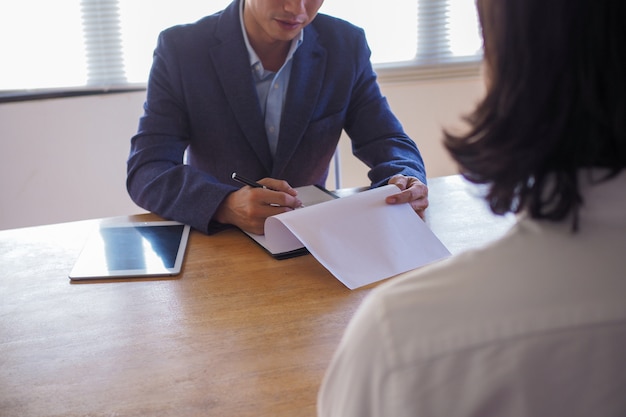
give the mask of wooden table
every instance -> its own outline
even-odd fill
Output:
[[[0,416],[291,416],[314,416],[317,391],[327,365],[353,312],[374,285],[350,292],[310,255],[281,261],[274,260],[242,233],[234,229],[211,236],[192,231],[183,273],[174,279],[107,281],[73,284],[66,278],[86,238],[99,221],[95,220],[0,231]],[[453,253],[488,242],[500,236],[510,225],[513,218],[496,218],[487,211],[484,203],[467,193],[468,185],[456,176],[431,179],[427,221]],[[149,219],[152,215],[130,216],[134,219]]]

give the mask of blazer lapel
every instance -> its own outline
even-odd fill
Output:
[[[304,40],[294,55],[293,60],[291,76],[282,118],[278,144],[272,173],[273,177],[280,178],[287,164],[291,158],[304,134],[316,107],[323,82],[323,76],[326,66],[326,51],[317,41],[318,33],[312,26],[308,26],[305,30]]]
[[[210,53],[216,66],[216,70],[226,97],[243,133],[268,173],[272,171],[273,162],[265,130],[264,123],[257,97],[247,52],[241,31],[239,19],[239,9],[238,2],[233,2],[224,12],[220,20],[217,30],[217,35],[222,42],[211,48]]]

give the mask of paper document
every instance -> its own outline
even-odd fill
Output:
[[[265,221],[265,243],[271,252],[282,253],[296,250],[304,246],[326,268],[348,288],[353,289],[405,272],[449,256],[450,252],[408,204],[390,205],[385,202],[386,196],[398,193],[398,188],[393,184],[359,193],[270,217]]]

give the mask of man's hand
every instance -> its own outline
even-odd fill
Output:
[[[411,206],[421,218],[424,218],[425,211],[428,206],[428,187],[415,177],[409,177],[401,175],[394,175],[388,182],[388,184],[395,184],[401,191],[400,193],[389,196],[386,199],[386,203],[391,204],[410,203]]]
[[[297,192],[285,181],[269,178],[265,178],[257,182],[268,188],[256,188],[245,186],[227,196],[217,210],[214,219],[222,224],[232,224],[248,232],[258,234],[264,234],[264,222],[267,217],[289,211],[302,206],[301,202],[297,197]]]

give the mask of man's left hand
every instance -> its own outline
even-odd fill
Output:
[[[385,199],[388,204],[399,204],[408,202],[411,206],[421,218],[424,218],[426,208],[428,207],[428,187],[418,179],[414,177],[409,177],[399,174],[392,177],[388,182],[388,184],[395,184],[401,191],[400,193],[389,196]]]

